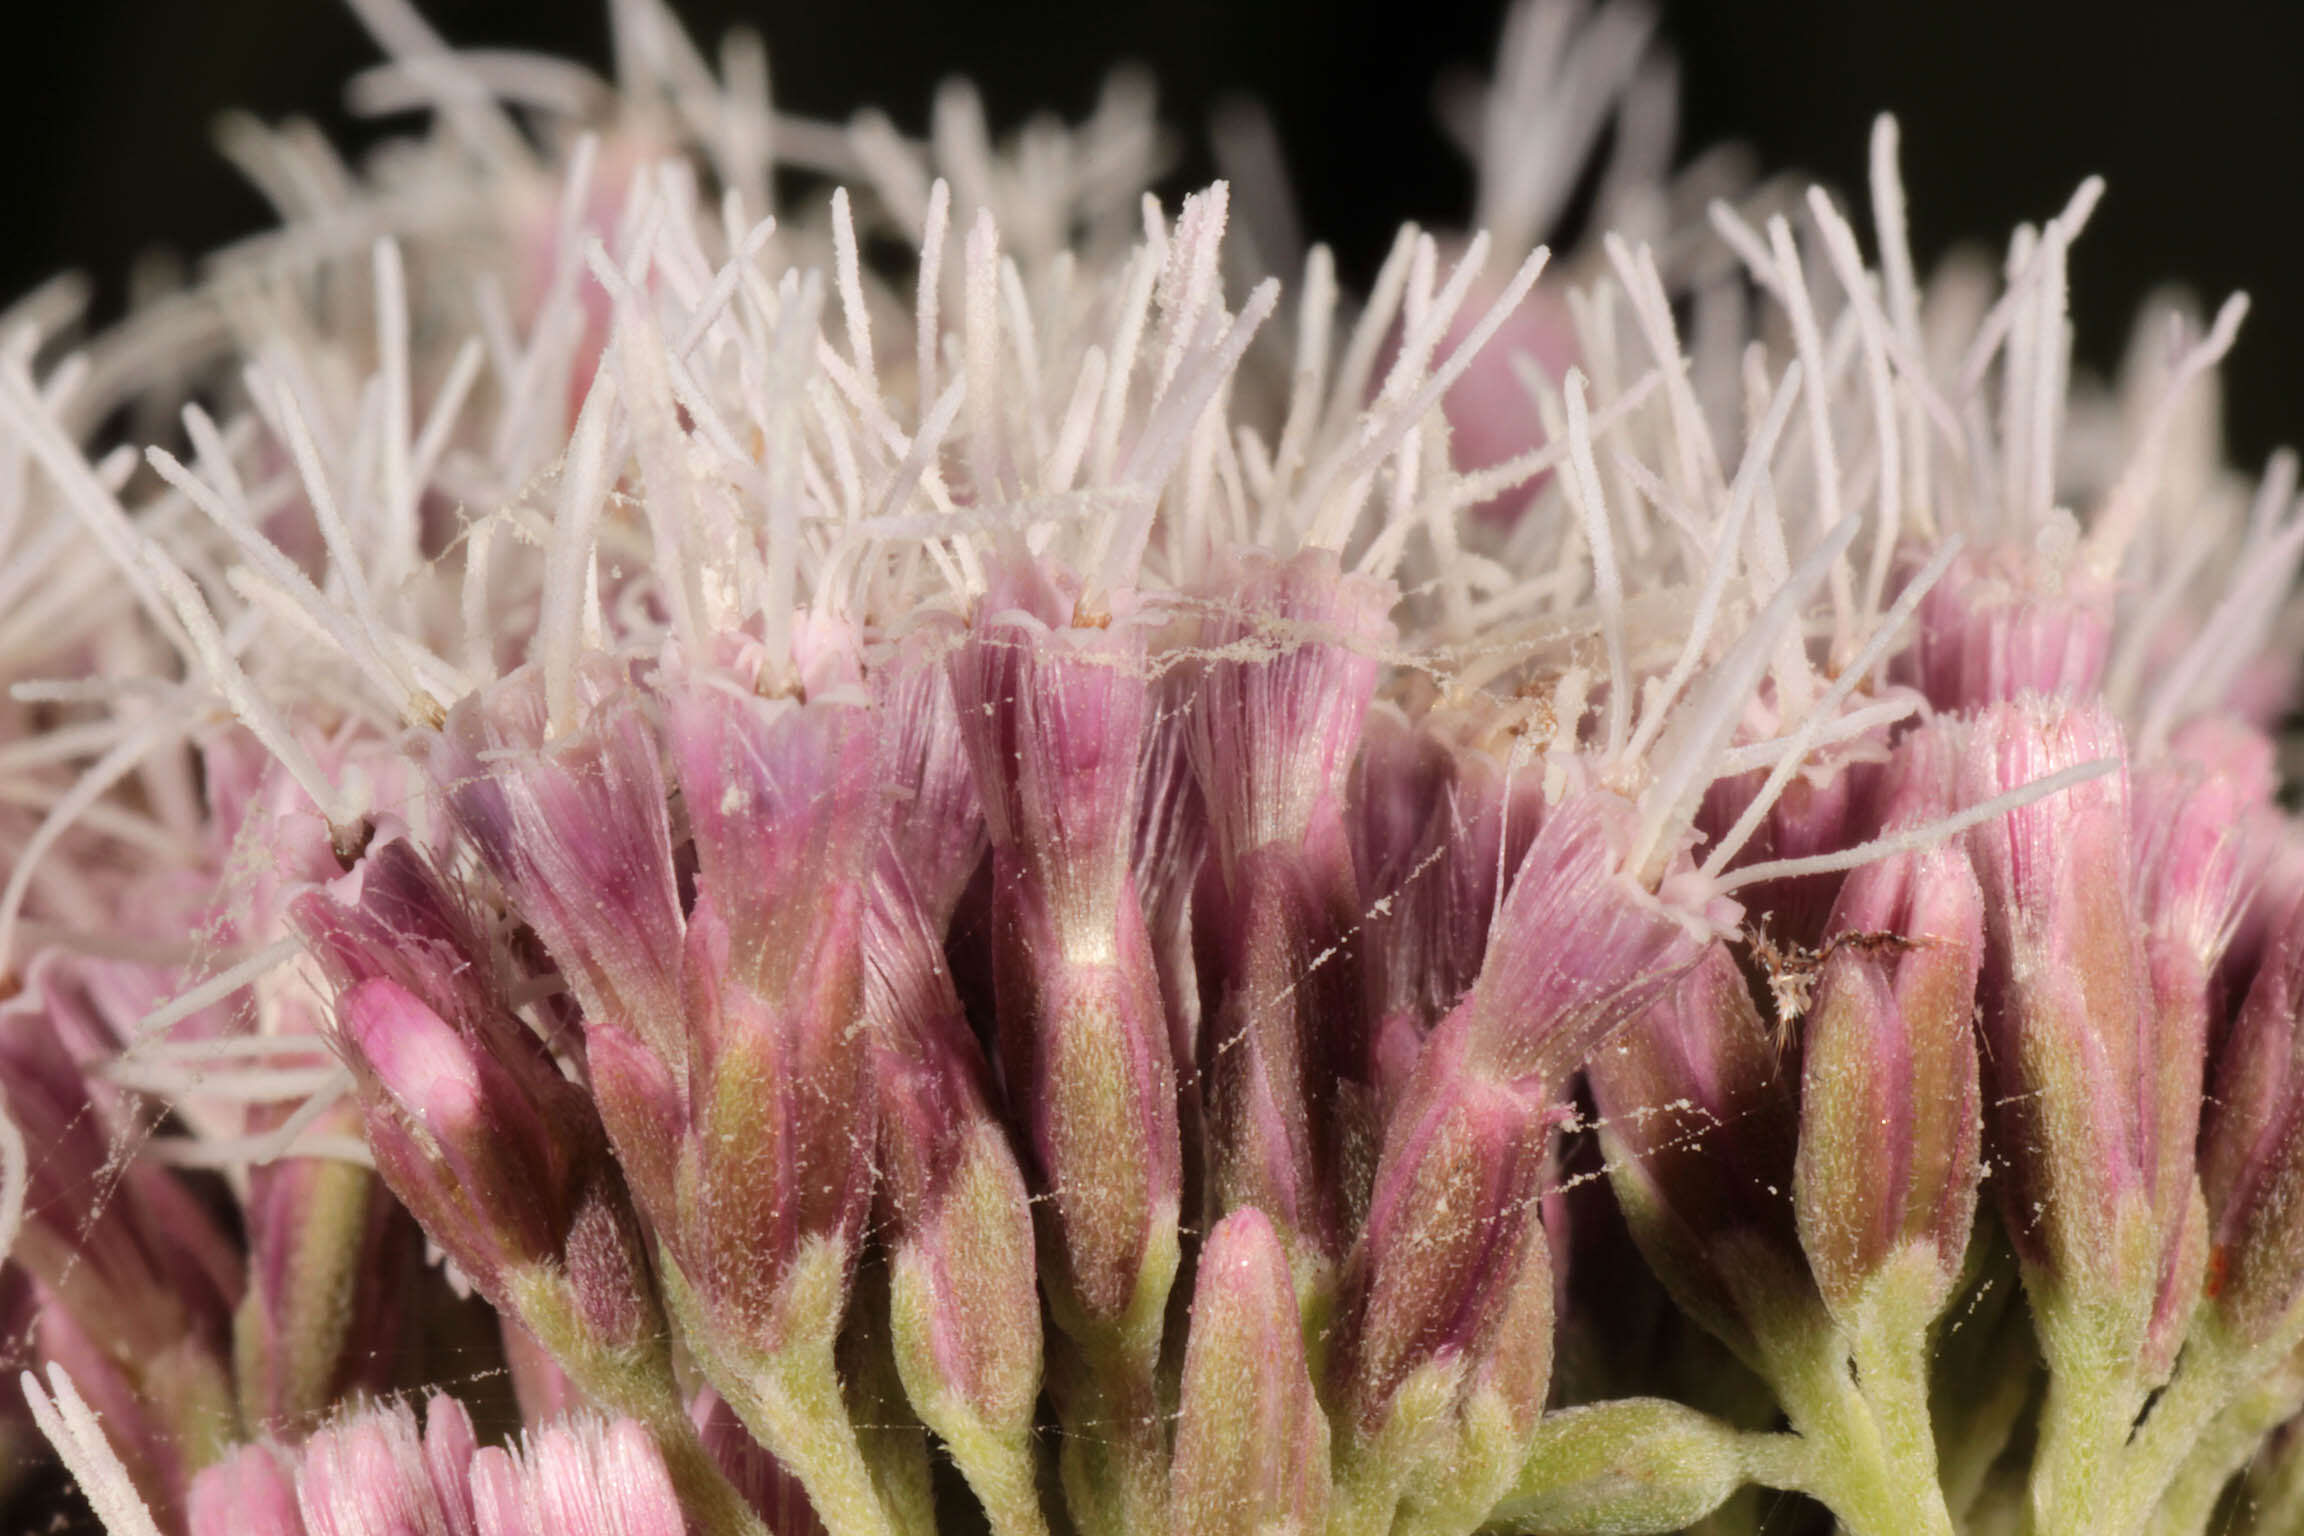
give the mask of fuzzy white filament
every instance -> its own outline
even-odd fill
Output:
[[[1591,556],[1608,669],[1609,689],[1605,753],[1611,761],[1623,754],[1628,727],[1631,687],[1625,652],[1623,585],[1609,525],[1609,516],[1593,456],[1591,423],[1583,374],[1573,367],[1567,372],[1564,387],[1567,410],[1567,434],[1577,509],[1582,519]]]
[[[1692,818],[1696,801],[1713,778],[1715,762],[1751,694],[1768,667],[1770,654],[1796,626],[1803,605],[1853,538],[1860,520],[1852,517],[1844,519],[1797,567],[1737,642],[1715,667],[1660,750],[1671,750],[1667,766],[1642,798],[1642,818],[1625,865],[1645,885],[1660,879],[1677,839]]]
[[[80,776],[69,791],[57,800],[32,836],[17,850],[5,889],[0,891],[0,976],[11,972],[17,926],[36,871],[53,845],[114,787],[157,751],[177,743],[187,722],[183,713],[172,711],[155,716],[118,743]]]
[[[280,939],[190,988],[137,1020],[131,1035],[138,1040],[153,1038],[183,1019],[220,1002],[303,953],[301,943],[293,939]]]
[[[1349,531],[1348,519],[1359,510],[1356,501],[1324,496],[1330,485],[1340,482],[1347,485],[1373,470],[1394,448],[1400,439],[1452,387],[1528,295],[1550,259],[1550,250],[1540,247],[1525,260],[1480,321],[1414,394],[1387,413],[1348,457],[1340,454],[1313,474],[1298,504],[1313,513],[1304,542],[1313,547],[1339,547]]]
[[[588,601],[596,579],[593,561],[593,530],[608,490],[610,475],[608,439],[616,399],[612,372],[600,370],[581,406],[562,471],[561,492],[550,549],[538,641],[544,667],[548,714],[553,734],[564,734],[576,726],[575,675],[586,609],[597,610],[596,598]]]
[[[1737,568],[1746,521],[1768,470],[1768,464],[1803,382],[1799,363],[1789,363],[1764,417],[1748,445],[1717,531],[1706,577],[1683,644],[1661,686],[1653,691],[1625,754],[1632,760],[1641,760],[1664,728],[1670,709],[1703,660],[1730,576]]]
[[[2182,402],[2199,381],[2227,355],[2250,306],[2246,293],[2233,293],[2222,304],[2206,335],[2181,353],[2122,474],[2091,527],[2083,556],[2097,576],[2108,578],[2116,572],[2157,488],[2168,439]]]
[[[1872,634],[1862,652],[1846,666],[1795,731],[1768,777],[1737,820],[1708,854],[1700,872],[1708,879],[1716,878],[1755,832],[1809,752],[1822,737],[1826,723],[1836,718],[1840,705],[1859,682],[1865,679],[1885,656],[1926,595],[1947,570],[1963,545],[1956,537],[1946,541],[1912,579]]]
[[[2082,763],[2030,782],[1954,814],[1923,825],[1889,834],[1834,853],[1755,863],[1723,877],[1713,888],[1722,895],[1756,883],[1847,870],[1901,854],[1935,846],[1965,831],[2084,782],[2120,770],[2120,760],[2107,758]]]
[[[30,1370],[20,1373],[19,1384],[35,1422],[71,1472],[110,1536],[160,1536],[159,1528],[104,1433],[102,1425],[61,1365],[51,1365],[46,1388]]]

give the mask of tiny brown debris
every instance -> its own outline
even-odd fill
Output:
[[[1854,930],[1833,934],[1819,950],[1788,940],[1778,942],[1767,932],[1765,916],[1759,925],[1743,934],[1762,970],[1766,973],[1777,1017],[1772,1039],[1779,1053],[1789,1046],[1799,1022],[1813,1002],[1814,985],[1828,959],[1844,949],[1869,957],[1902,954],[1931,942],[1888,931]]]

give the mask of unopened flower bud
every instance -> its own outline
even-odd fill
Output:
[[[857,933],[883,821],[878,755],[881,722],[862,699],[765,700],[711,678],[674,686],[665,730],[695,841],[699,888],[726,928],[727,979],[763,1001],[784,1009],[833,1011],[851,1008],[858,980]]]
[[[869,1204],[873,1109],[870,1053],[854,1038],[861,1011],[863,930],[872,861],[883,822],[875,770],[879,725],[870,710],[842,700],[765,700],[700,679],[685,685],[672,702],[668,732],[698,851],[697,891],[686,943],[689,1111],[677,1208],[653,1213],[718,1338],[716,1350],[775,1351],[789,1332],[827,1328],[834,1319],[787,1317],[785,1281],[804,1246],[823,1241],[846,1262],[860,1236]]]
[[[1967,841],[1986,900],[1988,946],[1983,988],[1995,1142],[2009,1170],[2003,1185],[2010,1235],[2048,1306],[2042,1325],[2053,1362],[2063,1320],[2095,1331],[2090,1348],[2145,1352],[2155,1311],[2188,1250],[2179,1241],[2197,1201],[2191,1130],[2197,1110],[2181,1107],[2166,1062],[2199,1061],[2198,1019],[2160,1019],[2147,967],[2131,856],[2129,783],[2124,771],[2081,782],[1976,827]],[[1971,804],[2094,759],[2127,759],[2121,729],[2100,704],[2030,697],[1988,708],[1973,722],[1961,786]],[[2146,1355],[2140,1368],[2149,1376],[2165,1370],[2166,1358]]]
[[[1267,1217],[1248,1208],[1228,1215],[1213,1229],[1200,1255],[1183,1376],[1173,1475],[1173,1510],[1179,1529],[1221,1536],[1253,1536],[1275,1529],[1315,1533],[1323,1527],[1329,1492],[1329,1428],[1310,1378],[1287,1255]]]
[[[1552,1383],[1557,1283],[1549,1234],[1538,1227],[1522,1249],[1517,1272],[1497,1278],[1503,1293],[1502,1309],[1489,1347],[1469,1364],[1451,1430],[1432,1449],[1429,1459],[1410,1479],[1405,1492],[1410,1503],[1420,1507],[1427,1522],[1450,1530],[1485,1521],[1524,1465],[1541,1422]],[[1554,1166],[1548,1156],[1544,1176],[1548,1185],[1554,1178]],[[1542,1196],[1538,1210],[1550,1219]]]
[[[526,670],[460,702],[432,744],[428,769],[459,826],[562,970],[587,1016],[638,1032],[660,1056],[680,1060],[682,911],[674,871],[661,756],[624,670],[602,661],[580,670],[586,710],[578,727],[547,742],[543,680]]]
[[[2111,643],[2110,593],[2072,565],[2070,552],[2004,545],[1964,551],[1922,601],[1915,642],[1900,665],[1936,710],[1955,713],[1974,710],[2032,693],[2073,698],[2093,693],[2101,680]]]
[[[1406,1398],[1420,1402],[1427,1387],[1439,1393],[1437,1405],[1451,1412],[1470,1376],[1495,1346],[1523,1266],[1543,1244],[1537,1209],[1545,1167],[1544,1144],[1556,1117],[1550,1105],[1521,1087],[1496,1080],[1465,1062],[1456,1038],[1436,1036],[1420,1061],[1416,1081],[1388,1130],[1369,1214],[1346,1274],[1339,1332],[1331,1356],[1349,1431],[1369,1444],[1385,1433]]]
[[[378,1166],[406,1206],[493,1303],[553,1335],[531,1306],[573,1304],[575,1326],[597,1347],[622,1348],[653,1340],[662,1326],[625,1186],[610,1157],[597,1111],[536,1035],[509,1009],[487,944],[442,881],[404,841],[379,843],[336,890],[298,899],[292,920],[338,987],[333,1043],[351,1068]],[[528,1293],[539,1284],[552,1301]],[[571,1341],[553,1337],[556,1353]]]
[[[1471,1060],[1499,1080],[1535,1079],[1553,1097],[1564,1099],[1567,1080],[1599,1047],[1654,1001],[1668,993],[1705,952],[1684,926],[1622,869],[1631,805],[1606,791],[1572,792],[1549,812],[1518,864],[1493,920],[1479,976],[1458,1011]]]
[[[371,1148],[398,1193],[485,1294],[500,1295],[508,1270],[555,1259],[566,1224],[565,1153],[555,1146],[545,1118],[499,1065],[398,983],[381,977],[357,984],[339,999],[339,1039],[364,1091]]]
[[[1550,1381],[1553,1299],[1549,1249],[1539,1218],[1550,1133],[1559,1116],[1538,1085],[1499,1082],[1465,1062],[1465,1032],[1444,1025],[1421,1055],[1414,1079],[1388,1128],[1368,1216],[1345,1272],[1327,1367],[1340,1436],[1335,1495],[1354,1523],[1380,1529],[1403,1501],[1438,1509],[1440,1529],[1479,1519],[1517,1473]]]
[[[2245,760],[2230,774],[2198,761],[2171,757],[2135,775],[2132,806],[2139,906],[2145,924],[2144,947],[2153,1004],[2151,1070],[2155,1117],[2163,1144],[2173,1150],[2157,1162],[2151,1198],[2156,1211],[2182,1213],[2164,1237],[2160,1292],[2146,1355],[2156,1363],[2172,1361],[2191,1318],[2207,1250],[2207,1211],[2201,1200],[2194,1159],[2181,1154],[2197,1143],[2207,1053],[2218,989],[2217,972],[2268,844],[2269,796]]]
[[[1845,1320],[1896,1255],[1917,1248],[1935,1277],[1923,1302],[1931,1312],[1944,1302],[1960,1273],[1975,1214],[1980,1179],[1981,1089],[1972,1022],[1983,943],[1982,895],[1963,848],[1950,842],[1865,865],[1850,874],[1833,909],[1811,1010],[1802,1029],[1803,1077],[1795,1192],[1801,1242],[1826,1303]],[[1930,725],[1899,742],[1886,794],[1888,828],[1922,824],[1948,811],[1956,784],[1958,743],[1949,727]]]
[[[1716,1509],[1746,1480],[1736,1431],[1692,1409],[1661,1399],[1638,1397],[1566,1409],[1546,1416],[1517,1487],[1489,1514],[1489,1524],[1503,1528],[1596,1536],[1677,1529],[1697,1524]]]
[[[1725,942],[1714,941],[1700,964],[1592,1058],[1588,1074],[1614,1184],[1634,1237],[1680,1306],[1751,1363],[1765,1347],[1761,1320],[1779,1310],[1784,1288],[1800,1270],[1792,1206],[1796,1106],[1778,1049],[1760,1015],[1749,984]]]
[[[2304,1319],[2304,1178],[2304,897],[2291,896],[2286,913],[2269,928],[2266,952],[2215,1067],[2212,1099],[2201,1145],[2200,1170],[2210,1222],[2205,1298],[2224,1326],[2248,1347],[2293,1336]]]
[[[944,670],[915,654],[901,657],[878,678],[884,725],[883,750],[912,792],[891,805],[887,838],[874,872],[864,940],[864,1021],[870,1033],[881,1159],[879,1206],[888,1272],[892,1360],[914,1410],[942,1439],[986,1508],[1004,1528],[1037,1502],[1032,1419],[1041,1384],[1042,1331],[1028,1190],[994,1103],[994,1089],[945,962],[944,932],[983,846],[982,821]]]
[[[1347,1141],[1373,1141],[1364,1090],[1373,1077],[1359,934],[1361,904],[1345,819],[1345,781],[1375,683],[1378,651],[1390,640],[1391,587],[1342,573],[1332,552],[1308,549],[1282,565],[1256,552],[1202,622],[1200,685],[1191,719],[1191,751],[1212,840],[1193,911],[1204,1016],[1202,1047],[1216,1210],[1260,1209],[1276,1223],[1304,1287],[1327,1288],[1345,1247]]]
[[[1041,1384],[1042,1338],[1029,1205],[1020,1173],[1000,1125],[987,1117],[974,1120],[923,1219],[911,1224],[893,1246],[890,1263],[891,1344],[906,1394],[923,1421],[942,1437],[988,1509],[1006,1512],[1033,1504],[1032,1419]]]
[[[2161,1063],[2163,1112],[2177,1119],[2197,1110],[2201,1058],[2217,993],[2217,972],[2279,830],[2270,811],[2272,784],[2245,757],[2227,770],[2210,761],[2173,755],[2135,774],[2132,789],[2132,829],[2137,867],[2137,889],[2152,991],[2163,1019],[2162,1039],[2179,1049]]]
[[[1086,611],[1084,593],[1018,558],[998,568],[949,674],[993,846],[993,954],[1002,1081],[1022,1123],[1031,1178],[1046,1197],[1043,1283],[1056,1321],[1083,1350],[1082,1368],[1059,1385],[1059,1412],[1112,1429],[1108,1440],[1076,1434],[1067,1445],[1070,1482],[1129,1519],[1165,1522],[1166,1444],[1155,1379],[1166,1300],[1178,1262],[1182,1166],[1176,1074],[1158,967],[1128,859],[1138,824],[1140,762],[1148,710],[1144,623],[1121,593],[1111,611]]]
[[[1346,1271],[1331,1370],[1350,1436],[1340,1494],[1374,1521],[1404,1496],[1451,1507],[1500,1493],[1518,1466],[1518,1448],[1537,1420],[1550,1367],[1552,1292],[1548,1246],[1538,1219],[1551,1130],[1564,1112],[1569,1075],[1659,996],[1666,995],[1703,952],[1676,919],[1623,871],[1631,806],[1605,790],[1576,790],[1551,809],[1519,862],[1491,927],[1485,959],[1473,988],[1426,1040],[1386,1130],[1368,1215]]]
[[[549,742],[537,678],[521,673],[459,706],[434,748],[431,767],[460,825],[565,973],[582,1009],[586,1078],[631,1189],[660,1246],[663,1289],[701,1366],[746,1421],[825,1502],[870,1501],[850,1429],[821,1423],[838,1412],[831,1354],[871,1190],[872,1107],[869,1052],[858,1048],[861,925],[881,824],[876,721],[855,681],[847,630],[836,624],[809,628],[801,680],[821,697],[762,696],[757,649],[735,639],[667,668],[651,699],[628,667],[601,660],[579,667],[579,719]],[[601,1363],[589,1391],[644,1420],[684,1492],[713,1506],[716,1525],[735,1519],[734,1497],[668,1404],[670,1377]],[[615,1199],[589,1200],[569,1230],[569,1298],[580,1310],[635,1299],[634,1324],[652,1320],[653,1289],[611,1283],[623,1268],[644,1282],[646,1264],[619,1262],[632,1218]],[[686,901],[674,862],[664,758],[673,761],[695,850],[694,899]],[[559,1354],[553,1320],[522,1314]]]

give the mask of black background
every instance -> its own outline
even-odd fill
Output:
[[[1916,239],[1924,263],[1961,235],[2001,240],[2012,222],[2053,212],[2083,174],[2105,173],[2111,191],[2074,258],[2081,360],[2104,367],[2117,358],[2130,310],[2154,284],[2180,278],[2213,302],[2238,286],[2258,301],[2233,364],[2232,425],[2243,457],[2304,434],[2304,320],[2299,169],[2304,166],[2304,6],[2284,0],[2122,5],[2070,0],[1664,0],[1664,29],[1684,63],[1684,148],[1732,135],[1753,143],[1769,167],[1804,167],[1846,188],[1860,185],[1867,123],[1883,107],[1901,114]],[[1367,269],[1399,218],[1460,219],[1469,196],[1466,170],[1432,124],[1431,90],[1442,70],[1484,62],[1501,18],[1501,0],[1341,0],[1003,0],[985,5],[917,0],[679,0],[693,32],[707,41],[741,18],[766,34],[779,104],[825,116],[871,101],[918,128],[936,80],[957,71],[976,78],[1001,126],[1041,104],[1080,114],[1108,65],[1127,58],[1151,65],[1184,148],[1176,186],[1209,173],[1202,132],[1210,107],[1227,92],[1253,92],[1275,111],[1310,229],[1336,244],[1348,273]],[[71,0],[21,9],[9,30],[0,100],[0,293],[14,293],[64,265],[86,268],[115,303],[131,256],[160,242],[193,254],[261,222],[261,205],[209,148],[209,124],[223,107],[313,115],[342,141],[368,132],[341,112],[341,82],[375,54],[347,12],[327,0]],[[541,47],[603,60],[606,7],[591,0],[428,0],[427,12],[460,43]]]

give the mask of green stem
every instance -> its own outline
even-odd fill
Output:
[[[1083,1536],[1167,1536],[1169,1528],[1169,1455],[1154,1360],[1141,1351],[1106,1339],[1101,1347],[1083,1347],[1080,1376],[1058,1402],[1067,1435],[1060,1462],[1066,1494]]]
[[[935,1536],[936,1524],[927,1434],[906,1397],[889,1339],[890,1302],[886,1269],[870,1259],[858,1268],[842,1334],[835,1348],[836,1367],[845,1386],[843,1395],[883,1508],[902,1536]]]
[[[829,1536],[897,1536],[862,1450],[841,1389],[830,1339],[796,1341],[740,1371],[721,1373],[714,1378],[730,1405],[756,1437],[800,1480]]]
[[[1927,1340],[1924,1326],[1886,1332],[1871,1328],[1858,1330],[1853,1345],[1859,1392],[1867,1404],[1879,1433],[1887,1480],[1904,1507],[1911,1531],[1949,1536],[1954,1527],[1939,1476],[1926,1377]]]
[[[1400,1499],[1401,1478],[1376,1457],[1354,1458],[1333,1484],[1325,1536],[1384,1536],[1391,1530]]]
[[[630,1361],[591,1360],[578,1365],[562,1354],[561,1363],[588,1397],[613,1413],[637,1420],[647,1431],[663,1459],[684,1508],[691,1512],[707,1536],[767,1536],[763,1523],[706,1450],[668,1375],[659,1379],[656,1372]]]
[[[2196,1536],[2206,1531],[2227,1485],[2249,1462],[2262,1446],[2265,1436],[2304,1406],[2304,1394],[2291,1379],[2272,1379],[2260,1383],[2242,1394],[2210,1425],[2172,1477],[2149,1526],[2154,1536]]]
[[[1051,1354],[1049,1383],[1065,1438],[1059,1460],[1060,1481],[1079,1536],[1170,1536],[1170,1456],[1168,1424],[1174,1397],[1162,1393],[1161,1361],[1168,1303],[1182,1255],[1172,1211],[1156,1225],[1129,1306],[1117,1316],[1091,1317],[1075,1306],[1054,1305],[1054,1320],[1070,1347]]]
[[[636,1420],[645,1427],[663,1459],[683,1507],[694,1517],[702,1536],[769,1536],[764,1524],[705,1449],[673,1376],[670,1355],[664,1338],[619,1347],[596,1336],[573,1303],[564,1274],[541,1270],[510,1285],[511,1297],[519,1322],[541,1343],[585,1395],[610,1412]]]
[[[644,1426],[663,1459],[683,1507],[692,1513],[706,1536],[767,1536],[765,1525],[706,1450],[668,1375],[658,1379],[655,1372],[624,1363],[623,1367],[569,1372],[589,1397],[614,1413],[634,1419]]]
[[[2299,1383],[2285,1370],[2260,1376],[2208,1335],[2194,1344],[2133,1442],[2117,1483],[2113,1512],[2121,1530],[2195,1532],[2205,1528],[2225,1484],[2246,1464],[2266,1433],[2296,1411]]]
[[[810,1240],[791,1263],[782,1280],[777,1304],[786,1330],[776,1348],[763,1347],[737,1329],[724,1329],[704,1305],[677,1262],[665,1253],[660,1273],[665,1303],[700,1368],[744,1426],[802,1485],[829,1536],[898,1536],[864,1456],[842,1388],[836,1362],[836,1346],[846,1299],[846,1276],[841,1249],[829,1240]]]
[[[1809,1492],[1815,1485],[1814,1446],[1797,1434],[1748,1432],[1738,1438],[1738,1452],[1744,1476],[1750,1483],[1786,1492]]]
[[[1966,1527],[1984,1492],[1993,1467],[2006,1449],[2025,1410],[2034,1398],[2039,1373],[2031,1365],[2030,1340],[2024,1339],[2018,1362],[1992,1370],[1990,1388],[1950,1422],[1941,1425],[1947,1437],[1940,1447],[1940,1482],[1948,1507],[1959,1525]]]
[[[1412,1505],[1398,1511],[1391,1529],[1392,1536],[1468,1536],[1482,1523],[1477,1516],[1468,1517],[1457,1507],[1442,1508],[1430,1506]]]
[[[1048,1528],[1041,1502],[1038,1469],[1028,1438],[1000,1436],[978,1424],[964,1409],[930,1419],[981,1507],[993,1536],[1047,1536]]]
[[[2028,1536],[2108,1536],[2114,1527],[2103,1523],[2105,1493],[2117,1459],[2128,1438],[2141,1397],[2130,1372],[2095,1353],[2066,1350],[2052,1362],[2029,1485]]]
[[[657,1447],[683,1508],[696,1520],[699,1530],[710,1536],[768,1536],[760,1518],[729,1481],[700,1440],[692,1422],[676,1403],[670,1415],[654,1414],[640,1417]]]
[[[1712,1520],[1748,1482],[1794,1491],[1809,1487],[1811,1447],[1796,1435],[1745,1431],[1669,1399],[1626,1398],[1579,1405],[1548,1413],[1525,1440],[1522,1463],[1509,1489],[1476,1512],[1466,1512],[1454,1530],[1678,1531]],[[1413,1509],[1394,1528],[1395,1534],[1431,1528]]]
[[[1968,1529],[1991,1480],[1993,1471],[2037,1396],[2041,1375],[2034,1362],[2038,1353],[2029,1313],[2022,1299],[2017,1261],[1996,1221],[1985,1216],[1969,1249],[1973,1272],[1947,1309],[1939,1308],[1929,1331],[1932,1344],[1930,1416],[1936,1426],[1939,1481],[1956,1526]]]
[[[1769,1373],[1792,1428],[1810,1447],[1808,1492],[1832,1510],[1850,1536],[1949,1536],[1948,1517],[1939,1525],[1925,1508],[1912,1509],[1891,1468],[1887,1447],[1871,1407],[1849,1373],[1844,1341],[1837,1330],[1821,1324],[1792,1347],[1770,1350]]]
[[[1397,1388],[1379,1426],[1371,1435],[1357,1436],[1337,1449],[1325,1536],[1386,1536],[1391,1530],[1412,1471],[1429,1452],[1443,1417],[1452,1413],[1460,1376],[1455,1368],[1427,1362]]]

